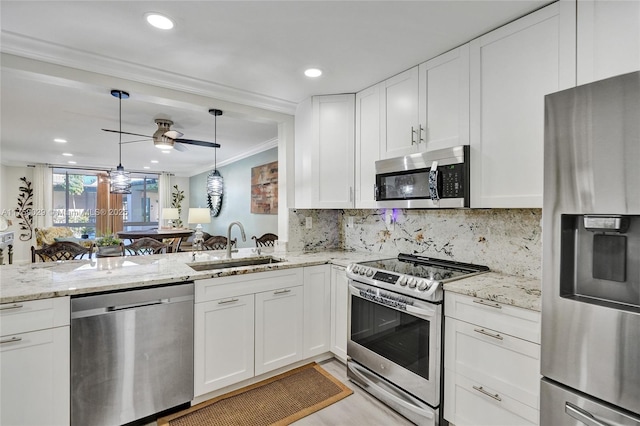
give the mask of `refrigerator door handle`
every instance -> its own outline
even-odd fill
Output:
[[[593,415],[587,411],[569,402],[565,402],[565,413],[571,417],[583,423],[588,426],[615,426],[597,419]]]

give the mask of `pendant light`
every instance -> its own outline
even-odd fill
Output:
[[[224,182],[223,178],[217,169],[217,148],[215,148],[214,157],[214,170],[210,172],[207,178],[207,188],[208,202],[211,212],[211,216],[216,217],[220,214],[224,189]],[[214,142],[217,143],[217,117],[223,114],[222,110],[217,109],[210,109],[208,113],[214,115]]]
[[[110,172],[110,192],[113,194],[131,194],[131,180],[130,173],[125,171],[121,163],[122,141],[122,121],[121,104],[122,99],[126,99],[129,98],[129,93],[119,90],[111,90],[111,95],[119,99],[119,122],[120,126],[119,131],[119,163],[115,171]]]

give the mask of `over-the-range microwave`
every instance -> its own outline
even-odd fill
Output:
[[[455,147],[423,152],[400,157],[376,161],[375,201],[378,207],[397,208],[470,208],[470,179],[469,144]]]

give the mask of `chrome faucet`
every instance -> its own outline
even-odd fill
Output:
[[[242,240],[246,242],[246,237],[245,232],[243,226],[240,222],[236,221],[233,222],[228,225],[227,236],[226,258],[231,259],[231,252],[232,254],[231,245],[231,230],[233,226],[234,225],[238,225],[241,231]],[[235,253],[238,250],[234,250]]]

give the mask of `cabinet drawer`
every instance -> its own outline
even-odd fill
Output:
[[[195,301],[196,303],[243,295],[275,290],[287,287],[303,285],[303,268],[292,268],[288,269],[245,274],[200,280],[195,282]]]
[[[540,344],[540,316],[539,312],[468,296],[454,293],[446,292],[445,297],[445,315],[453,318],[482,326],[503,333]]]
[[[70,324],[70,297],[60,297],[47,299],[10,303],[0,305],[0,336],[5,336],[20,333],[57,327],[68,325]]]
[[[506,395],[534,408],[539,409],[540,357],[540,346],[536,344],[488,329],[451,318],[446,318],[445,323],[445,345],[446,349],[445,366],[448,375],[452,373],[464,376],[482,385],[492,389],[497,393]]]
[[[539,411],[478,382],[457,374],[445,371],[444,418],[457,426],[525,426],[538,425]]]

